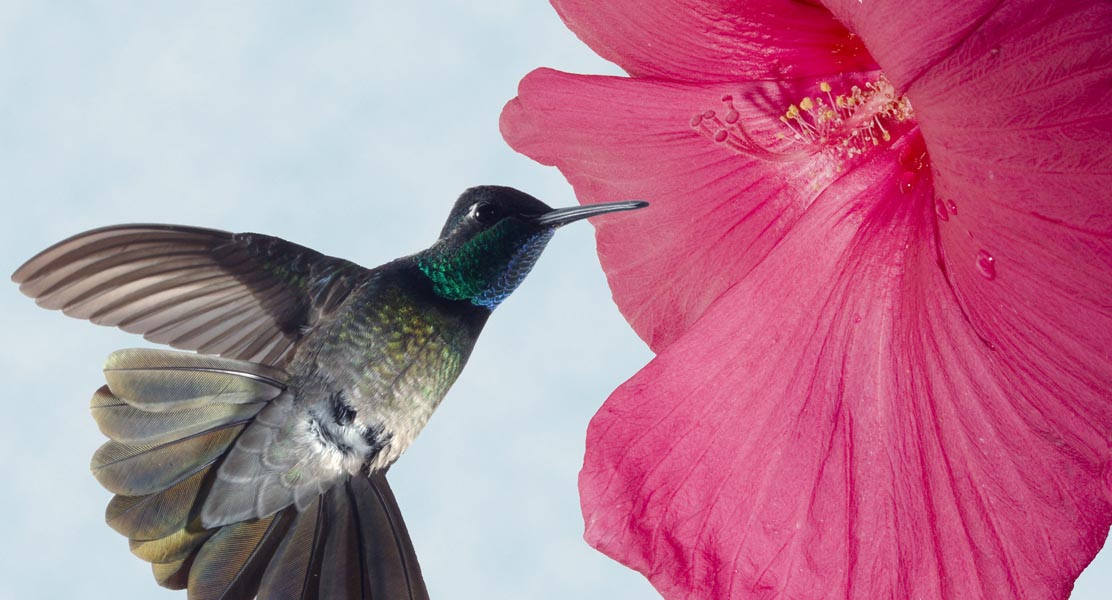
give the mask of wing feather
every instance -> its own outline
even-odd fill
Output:
[[[283,367],[293,346],[321,315],[335,309],[369,271],[359,266],[277,238],[256,234],[236,234],[210,229],[168,225],[125,225],[98,229],[69,238],[41,252],[18,269],[12,276],[22,291],[46,308],[62,310],[65,314],[144,335],[147,339],[180,348]]]

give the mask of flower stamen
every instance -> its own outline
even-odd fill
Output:
[[[841,159],[856,157],[873,148],[893,141],[892,124],[904,122],[914,117],[909,100],[897,94],[895,87],[881,74],[875,81],[866,82],[863,88],[854,84],[846,94],[836,94],[832,85],[825,81],[819,83],[820,95],[803,97],[798,103],[792,103],[778,119],[787,130],[775,136],[776,140],[787,140],[791,145],[802,146],[794,151],[782,147],[775,150],[758,145],[739,123],[739,114],[734,105],[732,96],[726,95],[721,98],[726,109],[724,119],[718,119],[714,110],[708,110],[695,116],[690,125],[702,134],[737,151],[782,159],[802,153],[824,152]]]

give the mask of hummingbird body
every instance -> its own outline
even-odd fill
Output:
[[[104,368],[108,383],[92,397],[93,416],[110,440],[93,457],[93,475],[115,495],[107,510],[108,523],[130,539],[133,553],[151,562],[157,582],[169,588],[189,588],[190,598],[427,598],[412,545],[384,475],[416,437],[461,372],[491,311],[523,281],[557,227],[583,217],[644,206],[631,202],[556,210],[512,188],[489,186],[469,189],[459,198],[437,242],[424,251],[369,270],[273,237],[176,226],[120,226],[91,231],[57,244],[28,261],[12,278],[41,305],[101,324],[112,325],[197,354],[157,350],[125,350],[113,354]]]
[[[429,284],[416,281],[412,273],[403,273],[387,268],[354,292],[351,299],[329,323],[306,335],[305,344],[294,356],[289,369],[295,382],[293,386],[304,392],[304,406],[318,409],[322,423],[349,437],[353,429],[373,451],[362,457],[372,470],[380,470],[392,464],[416,437],[459,375],[490,312],[474,306],[442,302],[430,296]]]

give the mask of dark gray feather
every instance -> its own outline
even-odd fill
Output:
[[[204,228],[160,225],[124,225],[98,229],[69,238],[41,252],[18,269],[11,278],[44,308],[61,309],[65,314],[141,334],[153,341],[182,348],[267,364],[283,365],[293,345],[317,319],[335,309],[367,273],[362,267],[277,238],[256,234],[236,234]]]
[[[359,549],[370,593],[367,598],[383,598],[411,600],[427,599],[428,595],[414,549],[394,496],[383,474],[378,472],[367,477],[353,477],[348,486],[359,536]]]

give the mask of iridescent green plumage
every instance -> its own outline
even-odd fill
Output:
[[[637,202],[553,211],[538,200],[510,188],[484,187],[468,190],[456,204],[437,242],[425,251],[370,270],[269,236],[174,226],[132,225],[94,230],[62,242],[31,258],[12,278],[44,307],[144,335],[150,340],[212,356],[157,350],[126,350],[113,354],[104,368],[108,384],[94,395],[90,409],[108,441],[93,457],[93,474],[115,495],[105,515],[110,525],[128,538],[133,554],[149,562],[159,585],[188,589],[192,600],[309,597],[345,599],[427,597],[412,545],[383,473],[414,440],[462,370],[491,311],[522,282],[557,226],[586,216],[640,207]]]
[[[524,280],[552,235],[552,230],[538,230],[519,221],[504,220],[489,229],[482,231],[456,248],[448,247],[435,249],[422,254],[417,261],[418,267],[433,283],[433,290],[442,297],[451,300],[466,300],[492,309],[503,300]]]

